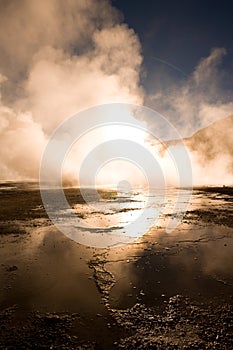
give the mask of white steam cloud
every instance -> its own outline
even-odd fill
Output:
[[[233,128],[233,99],[232,92],[229,94],[222,88],[223,82],[226,77],[226,73],[221,67],[221,62],[226,53],[225,48],[216,48],[211,51],[209,56],[201,60],[190,77],[188,77],[182,85],[177,84],[167,87],[167,89],[146,97],[147,104],[162,114],[176,126],[180,133],[181,137],[186,138],[185,143],[189,150],[192,163],[194,179],[194,185],[227,184],[233,184],[233,140],[232,136]],[[159,126],[152,120],[147,121],[153,131]],[[166,135],[166,130],[164,130],[164,136],[167,140],[172,139],[173,135]],[[204,130],[198,132],[199,128]],[[173,142],[172,145],[177,144]]]
[[[139,84],[140,65],[142,60],[140,43],[134,31],[121,22],[120,15],[106,0],[74,0],[62,1],[52,0],[32,1],[26,0],[18,1],[14,0],[9,2],[3,0],[0,4],[0,19],[3,30],[0,31],[0,54],[1,58],[0,71],[1,76],[0,131],[1,135],[0,142],[1,155],[0,175],[2,179],[29,178],[37,178],[41,153],[50,134],[63,120],[83,109],[97,104],[113,102],[125,102],[141,104],[143,100],[143,91]]]
[[[219,119],[227,117],[233,114],[233,95],[229,96],[222,90],[222,83],[227,74],[221,67],[221,63],[226,53],[225,48],[213,48],[208,57],[202,58],[193,72],[184,82],[181,86],[178,83],[170,85],[165,90],[146,96],[146,103],[169,119],[178,129],[182,137],[186,137],[191,135],[198,130],[209,125]]]
[[[0,19],[1,23],[0,42],[0,180],[23,179],[37,179],[42,152],[51,133],[64,120],[81,110],[98,104],[114,102],[124,102],[138,104],[146,104],[162,114],[176,126],[182,137],[186,137],[217,120],[233,114],[232,96],[226,97],[222,92],[221,85],[225,74],[220,68],[221,62],[226,53],[225,48],[214,48],[209,56],[201,60],[191,76],[187,78],[182,86],[173,85],[162,91],[146,95],[140,84],[140,73],[142,58],[140,42],[135,32],[122,22],[121,14],[106,0],[43,0],[39,1],[33,0],[1,0],[0,5]],[[211,163],[221,167],[219,178],[225,173],[229,182],[232,169],[231,143],[229,143],[227,152],[223,151],[225,159],[218,154],[211,158]],[[207,174],[205,166],[209,156],[204,152],[202,156],[191,142],[190,149],[195,170],[200,180],[202,169]],[[157,121],[147,118],[148,128],[156,135]],[[208,172],[207,183],[214,183],[214,177]],[[216,130],[208,138],[214,139]],[[173,135],[166,135],[168,140]]]

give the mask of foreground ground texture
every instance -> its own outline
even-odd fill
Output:
[[[140,239],[131,244],[119,248],[105,249],[97,249],[86,247],[74,242],[63,235],[51,224],[42,205],[38,188],[32,184],[1,184],[0,230],[0,349],[7,349],[231,349],[233,342],[233,316],[232,312],[233,288],[233,189],[228,187],[195,189],[192,196],[190,206],[179,227],[169,235],[165,230],[166,222],[172,214],[164,214],[159,223]],[[66,193],[68,200],[72,205],[83,201],[79,191],[67,188]],[[108,193],[102,193],[102,197],[109,197]]]

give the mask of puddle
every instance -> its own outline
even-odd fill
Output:
[[[176,189],[158,193],[152,208],[160,213],[154,221],[154,211],[145,211],[145,204],[148,200],[147,196],[140,191],[124,196],[120,194],[111,199],[107,193],[100,201],[93,200],[91,208],[85,204],[76,190],[69,189],[68,194],[73,207],[80,217],[93,226],[95,233],[108,232],[112,234],[115,230],[125,230],[125,224],[133,222],[142,210],[146,213],[147,224],[143,223],[132,233],[137,239],[128,244],[110,249],[95,249],[76,243],[59,232],[48,219],[41,204],[39,193],[35,183],[29,192],[26,185],[11,184],[1,188],[0,231],[0,254],[1,258],[0,271],[0,297],[1,321],[4,326],[0,333],[3,348],[13,346],[13,332],[19,348],[24,346],[34,333],[36,343],[44,346],[41,335],[48,328],[48,337],[43,339],[49,344],[56,344],[54,339],[58,339],[69,348],[112,349],[150,348],[152,346],[163,349],[174,348],[182,349],[195,343],[197,348],[228,348],[230,343],[229,327],[232,323],[233,277],[233,253],[231,220],[233,211],[232,197],[228,194],[198,190],[194,190],[187,212],[182,218],[182,223],[171,233],[166,232],[167,225],[172,216],[176,217],[187,204],[187,192],[183,191],[174,214],[174,204],[177,193]],[[59,334],[59,327],[63,327],[66,331]],[[21,333],[22,321],[25,327]]]

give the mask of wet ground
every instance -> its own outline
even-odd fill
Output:
[[[154,226],[145,234],[132,243],[113,248],[100,249],[87,247],[72,241],[61,233],[52,225],[43,208],[37,184],[19,184],[7,183],[0,186],[0,309],[0,349],[7,349],[231,349],[233,342],[233,316],[232,312],[233,290],[233,189],[228,187],[214,188],[200,188],[193,191],[189,207],[180,224],[174,231],[166,233],[167,221],[177,214],[168,209],[164,211]],[[68,202],[73,206],[80,217],[91,221],[94,217],[106,223],[106,216],[103,217],[99,209],[92,213],[84,210],[85,204],[79,191],[74,189],[66,189]],[[141,208],[140,202],[131,200],[131,205],[126,207],[120,204],[116,213],[112,207],[107,211],[107,218],[112,225],[121,216],[123,222]],[[112,191],[100,191],[101,198],[109,202],[117,200],[116,192]],[[173,202],[174,190],[167,194],[165,209]]]

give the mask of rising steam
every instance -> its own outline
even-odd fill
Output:
[[[179,90],[170,87],[168,91],[151,94],[145,92],[140,84],[140,73],[142,58],[140,42],[135,32],[122,22],[122,15],[106,0],[69,0],[65,1],[49,0],[36,1],[32,0],[0,1],[0,17],[2,29],[0,35],[0,175],[1,180],[30,179],[37,179],[42,152],[51,134],[58,125],[72,115],[83,109],[99,104],[114,102],[123,102],[148,105],[159,111],[177,127],[182,136],[189,136],[202,127],[206,126],[215,120],[232,114],[233,102],[224,100],[219,91],[219,73],[218,64],[226,53],[224,49],[214,49],[207,58],[202,59],[191,76]],[[190,146],[195,169],[200,174],[206,154],[200,159],[200,153],[197,157],[194,148]],[[156,122],[149,118],[145,120],[149,129],[156,133]],[[229,174],[230,168],[221,157],[221,168]],[[207,182],[214,183],[215,177],[210,175]],[[219,161],[219,152],[210,161]]]
[[[120,15],[107,1],[81,0],[57,1],[53,0],[35,1],[24,0],[22,1],[1,2],[0,17],[3,29],[0,34],[1,76],[0,128],[1,136],[1,158],[0,173],[2,179],[29,178],[37,178],[41,154],[49,135],[63,121],[76,112],[94,105],[110,102],[120,102],[143,103],[142,89],[139,85],[139,74],[142,58],[140,52],[140,43],[135,33],[120,21]]]

